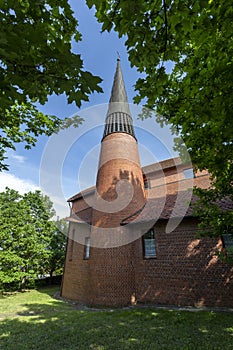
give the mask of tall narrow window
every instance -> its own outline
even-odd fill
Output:
[[[227,256],[233,258],[233,235],[231,234],[223,234],[222,237],[223,244],[225,249],[226,249]]]
[[[144,187],[145,189],[149,189],[150,187],[150,183],[146,176],[144,175],[143,174]]]
[[[75,233],[75,229],[73,229],[71,233],[71,237],[69,238],[70,242],[69,256],[69,260],[72,261],[73,257],[74,245]]]
[[[154,234],[154,230],[152,229],[151,229],[143,236],[143,240],[144,256],[146,258],[155,258],[156,256],[156,247]]]
[[[85,240],[85,246],[84,255],[84,259],[89,259],[90,255],[90,237],[86,237]]]
[[[144,181],[144,187],[145,189],[149,189],[150,187],[149,180],[145,178]]]

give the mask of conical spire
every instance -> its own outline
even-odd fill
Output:
[[[106,120],[105,121],[105,128],[103,138],[112,133],[118,132],[127,133],[135,138],[134,130],[133,127],[133,123],[128,102],[127,95],[125,88],[123,77],[120,64],[120,60],[118,57],[117,61],[117,65],[113,83]]]

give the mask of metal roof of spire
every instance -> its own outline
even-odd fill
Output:
[[[128,114],[130,114],[127,95],[125,87],[124,81],[120,64],[120,60],[118,57],[117,61],[117,65],[113,83],[110,100],[109,101],[109,106],[107,115],[108,115],[114,112],[124,112]]]
[[[127,133],[131,135],[135,138],[133,126],[133,121],[131,115],[126,91],[123,77],[120,64],[120,58],[118,57],[117,61],[117,65],[112,88],[107,115],[105,122],[105,127],[104,134],[103,138],[108,135],[115,132],[120,132]]]

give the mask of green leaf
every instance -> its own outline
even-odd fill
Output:
[[[50,135],[62,121],[49,116],[42,116],[34,106],[35,101],[43,104],[48,100],[48,96],[54,94],[65,94],[69,103],[74,102],[80,107],[83,101],[87,101],[90,93],[103,91],[100,86],[101,79],[94,76],[88,72],[86,78],[83,80],[83,62],[78,54],[71,51],[72,40],[81,41],[81,33],[77,30],[78,23],[67,0],[60,2],[47,0],[39,1],[19,0],[21,1],[2,2],[0,6],[0,18],[1,22],[0,33],[0,53],[1,57],[0,78],[0,126],[1,134],[4,134],[3,146],[1,152],[7,151],[7,144],[12,146],[15,142],[25,142],[26,150],[36,144],[35,138],[42,134]],[[0,158],[0,169],[6,169],[4,158]],[[26,124],[26,133],[24,130]]]
[[[40,274],[42,270],[46,274],[62,267],[64,262],[66,239],[64,232],[68,231],[67,223],[62,220],[55,224],[51,219],[54,215],[53,205],[48,196],[43,196],[40,191],[30,192],[22,196],[15,190],[6,189],[6,191],[0,193],[0,209],[1,213],[0,222],[0,285],[7,288],[8,283],[14,282],[16,286],[21,284],[24,276],[35,278]],[[58,231],[60,226],[63,230],[63,232]]]
[[[233,134],[232,130],[233,120],[232,98],[233,84],[233,71],[232,67],[233,47],[232,4],[230,0],[220,2],[204,0],[191,2],[183,1],[151,1],[141,0],[133,1],[89,0],[88,5],[96,7],[96,16],[106,31],[113,27],[119,36],[127,35],[125,44],[129,57],[130,64],[143,74],[135,84],[136,94],[134,101],[139,104],[144,98],[148,107],[156,109],[157,115],[157,120],[161,125],[170,124],[175,132],[179,132],[182,142],[176,142],[175,146],[182,156],[188,148],[194,166],[201,170],[208,169],[211,175],[212,188],[197,192],[200,197],[198,214],[204,228],[216,235],[220,235],[227,227],[232,229],[232,217],[227,210],[218,211],[215,201],[223,201],[227,198],[233,200]],[[172,72],[163,69],[167,60],[172,60]],[[140,117],[145,118],[145,114]]]

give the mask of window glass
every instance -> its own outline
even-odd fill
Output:
[[[85,248],[84,259],[89,259],[90,255],[90,237],[86,237],[85,240]]]
[[[152,258],[156,257],[156,247],[154,233],[153,229],[151,229],[143,236],[144,250],[144,257],[147,258]]]
[[[149,183],[150,182],[146,179],[144,179],[144,188],[146,189],[150,188]]]
[[[150,182],[147,178],[146,175],[143,174],[144,188],[146,189],[150,188]]]
[[[233,257],[233,235],[231,234],[223,234],[222,236],[222,240],[225,248],[226,248],[227,255]]]

